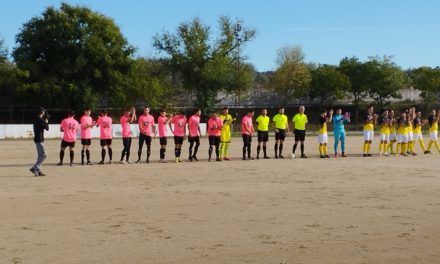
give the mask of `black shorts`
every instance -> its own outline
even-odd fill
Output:
[[[220,136],[209,136],[208,139],[209,141],[209,145],[211,146],[215,145],[213,146],[219,146],[220,144]]]
[[[251,135],[243,134],[242,133],[243,143],[245,145],[247,145],[251,143],[252,141],[252,137]]]
[[[74,148],[75,146],[75,142],[67,142],[63,140],[61,142],[61,148],[64,148],[69,147]]]
[[[91,139],[81,139],[81,144],[83,145],[90,146],[91,144]]]
[[[108,146],[112,145],[112,139],[100,139],[100,146]]]
[[[143,145],[145,141],[146,146],[151,145],[152,140],[151,136],[150,136],[140,133],[139,136],[139,146]]]
[[[185,137],[175,136],[174,137],[174,142],[176,145],[180,145],[183,144],[184,138]]]
[[[269,139],[269,132],[267,131],[257,131],[258,142],[267,142]]]
[[[191,143],[195,142],[198,143],[200,142],[200,137],[198,136],[194,136],[196,137],[188,137],[188,142]]]
[[[286,130],[284,129],[278,129],[279,132],[276,132],[275,135],[275,140],[280,140],[284,141],[286,137]]]
[[[160,137],[159,141],[160,139],[160,145],[162,146],[163,145],[167,145],[167,137]]]
[[[294,134],[295,132],[295,141],[305,141],[305,137],[306,131],[304,130],[299,130],[295,129]]]

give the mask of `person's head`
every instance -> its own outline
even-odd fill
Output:
[[[373,114],[374,110],[374,108],[371,104],[369,107],[368,105],[367,111],[369,114]]]
[[[129,109],[125,109],[123,113],[124,116],[130,116],[131,113]]]
[[[281,106],[281,107],[278,108],[278,113],[280,114],[284,114],[285,110],[285,108]]]
[[[327,110],[325,109],[321,109],[320,114],[323,118],[324,117],[327,115]]]
[[[91,114],[91,109],[89,108],[85,108],[84,111],[84,115],[86,116],[90,116]]]
[[[385,110],[382,110],[382,116],[384,117],[388,117],[389,113],[387,109],[383,109]]]
[[[408,112],[404,111],[400,113],[400,117],[402,118],[406,118],[407,114],[407,113]]]
[[[222,113],[225,115],[229,113],[229,108],[227,107],[223,107],[222,109]]]
[[[185,115],[183,111],[181,110],[180,110],[176,112],[176,115],[182,117]]]
[[[201,116],[201,110],[197,108],[196,108],[193,113],[193,114],[197,116]]]
[[[37,110],[37,114],[40,116],[42,116],[46,113],[46,109],[42,107],[39,107]]]
[[[436,114],[436,110],[434,109],[431,110],[431,115],[435,116]]]
[[[299,113],[303,114],[305,111],[305,106],[301,105],[299,108]]]
[[[218,113],[215,111],[211,113],[211,117],[214,118],[218,117]]]
[[[263,109],[262,109],[260,113],[264,116],[268,115],[267,114],[267,109],[265,108]]]
[[[337,115],[341,115],[342,113],[342,109],[341,108],[337,108],[336,111],[336,112]]]
[[[395,114],[394,110],[390,110],[389,112],[389,116],[392,117],[396,116],[395,115]]]
[[[250,109],[247,111],[247,115],[251,117],[255,116],[254,115],[254,110]]]
[[[166,110],[164,109],[160,109],[160,116],[166,116]]]
[[[143,110],[143,114],[148,115],[150,112],[150,108],[148,107],[144,107]]]
[[[103,116],[107,116],[107,111],[104,109],[103,108],[100,112],[100,115]]]
[[[422,114],[422,112],[421,111],[417,111],[416,113],[417,117],[421,118]]]
[[[75,112],[72,110],[68,110],[67,112],[67,116],[70,117],[74,117],[75,116]]]

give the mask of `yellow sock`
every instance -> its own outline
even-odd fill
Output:
[[[319,153],[321,157],[323,154],[323,146],[321,145],[319,145]]]
[[[401,148],[401,154],[405,154],[407,150],[407,145],[409,144],[405,143],[402,143]]]
[[[385,153],[389,153],[389,151],[388,151],[390,143],[388,142],[386,143],[384,143],[384,151]]]
[[[324,145],[323,148],[323,154],[326,155],[327,155],[328,148],[327,150],[327,145]]]
[[[397,143],[396,148],[396,155],[398,155],[399,151],[399,150],[401,147],[401,143]]]
[[[394,143],[395,142],[390,142],[388,146],[389,152],[392,153],[394,152],[394,147],[393,149]]]
[[[408,150],[412,153],[414,152],[414,146],[413,142],[415,141],[410,141],[412,142],[408,142],[407,146]]]
[[[366,154],[367,144],[368,143],[364,143],[363,146],[363,153]]]
[[[434,141],[434,144],[439,152],[440,154],[440,147],[438,141]]]
[[[419,143],[424,153],[426,150],[425,145],[423,139],[419,139]]]
[[[368,154],[370,151],[371,144],[369,143],[367,143],[366,150]]]
[[[379,145],[379,154],[381,154],[383,150],[383,145],[385,145],[381,142]]]
[[[428,144],[428,147],[427,149],[429,152],[432,146],[433,142],[431,139]]]
[[[224,156],[222,157],[228,157],[229,146],[230,144],[228,141],[226,144],[225,142],[224,149]]]

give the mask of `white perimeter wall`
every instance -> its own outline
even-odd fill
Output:
[[[33,125],[31,124],[18,125],[12,124],[6,125],[0,125],[0,139],[18,139],[33,138]],[[62,132],[60,132],[60,125],[49,124],[49,131],[45,131],[45,138],[62,138]],[[121,137],[121,124],[113,124],[112,129],[113,137],[117,138]],[[131,124],[132,137],[138,137],[139,133],[138,124]],[[92,130],[92,138],[99,138],[99,128],[95,127]],[[206,123],[201,123],[200,126],[202,136],[206,135]],[[168,135],[173,136],[168,126],[167,125]],[[79,130],[78,132],[78,139],[79,137]],[[157,124],[156,127],[157,130]]]

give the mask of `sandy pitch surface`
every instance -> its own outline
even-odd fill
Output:
[[[46,144],[49,156],[44,167],[45,177],[32,177],[28,170],[35,158],[35,147],[33,141],[0,141],[0,263],[245,263],[440,263],[440,195],[439,154],[410,157],[381,157],[363,158],[356,154],[344,159],[317,159],[316,137],[308,137],[305,149],[310,159],[241,161],[241,138],[234,138],[231,147],[232,161],[207,163],[207,139],[203,138],[199,156],[204,161],[166,164],[158,164],[158,140],[153,142],[152,163],[57,167],[59,140],[48,140]],[[348,137],[348,154],[360,153],[362,141],[360,137]],[[122,142],[116,138],[114,142],[114,160],[119,161]],[[96,162],[100,156],[97,140],[93,140],[92,159]],[[137,139],[132,146],[132,160],[137,159]],[[289,153],[293,143],[289,137],[284,153]],[[168,145],[167,158],[173,157],[173,145]],[[269,143],[269,154],[273,157],[273,137]],[[188,145],[185,141],[182,157],[186,157]],[[371,151],[377,154],[377,137]],[[77,146],[76,162],[81,158]],[[254,137],[253,148],[254,155],[256,146]]]

